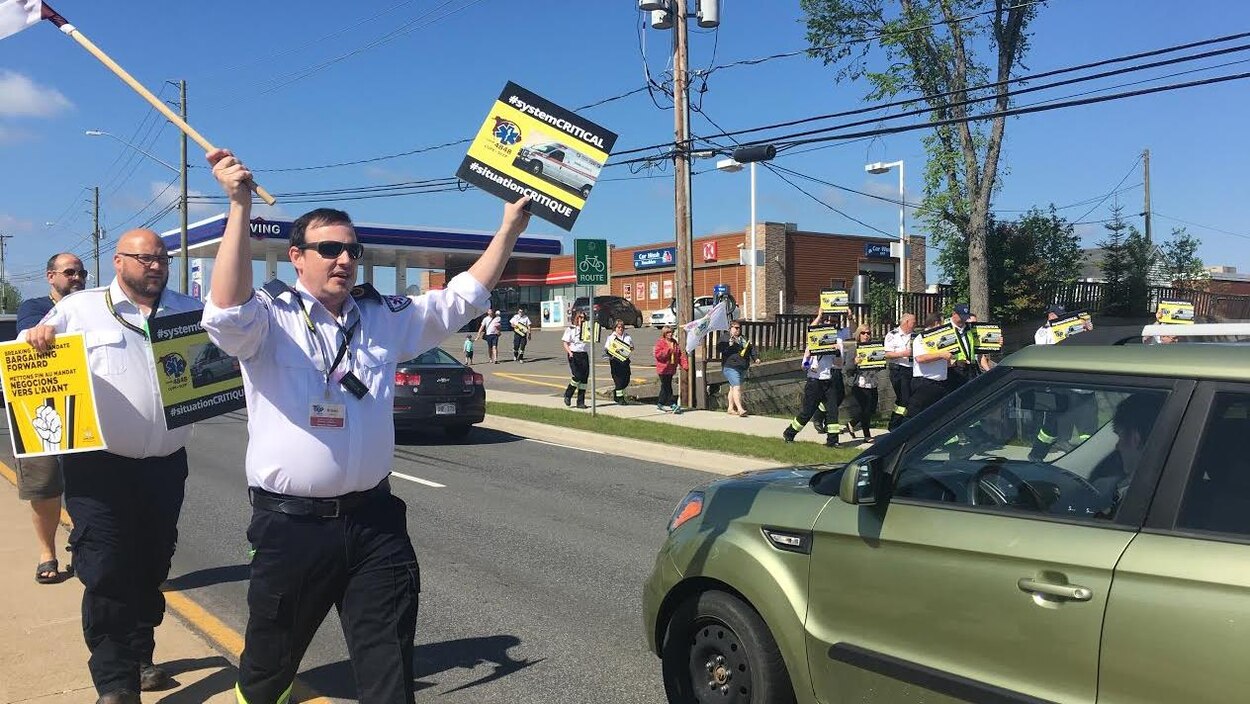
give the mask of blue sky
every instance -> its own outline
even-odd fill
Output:
[[[632,0],[509,2],[502,0],[417,0],[366,4],[308,0],[303,3],[103,1],[59,0],[56,8],[154,91],[170,80],[187,79],[191,121],[208,139],[237,151],[271,192],[314,190],[453,176],[466,147],[460,146],[358,166],[298,172],[268,171],[373,157],[462,139],[472,135],[508,79],[571,109],[644,86],[644,62],[638,35],[640,17]],[[144,212],[175,174],[107,138],[83,136],[88,128],[109,131],[177,165],[177,130],[149,118],[149,107],[73,42],[44,22],[0,43],[0,231],[9,234],[7,271],[28,295],[46,291],[38,273],[55,249],[90,250],[89,186],[101,185],[105,270],[117,233],[146,219],[177,193],[176,185]],[[1003,183],[994,205],[1003,210],[1082,201],[1109,193],[1130,170],[1143,148],[1151,149],[1156,238],[1164,238],[1178,218],[1243,236],[1194,227],[1204,261],[1250,271],[1250,228],[1243,219],[1250,149],[1244,136],[1247,86],[1241,81],[1011,119],[1007,126]],[[1038,71],[1250,29],[1250,4],[1229,2],[1177,4],[1169,0],[1087,2],[1052,0],[1037,19],[1028,68]],[[859,107],[867,87],[834,82],[834,68],[801,56],[715,71],[701,101],[709,117],[730,130]],[[692,69],[804,48],[806,40],[797,1],[723,0],[721,29],[691,34]],[[572,235],[605,238],[618,245],[663,241],[674,236],[671,167],[657,177],[601,182]],[[919,196],[924,155],[918,132],[784,156],[777,164],[851,188],[895,197],[897,177],[865,175],[864,162],[905,160],[909,201]],[[499,202],[478,191],[341,202],[357,221],[493,230],[500,216]],[[716,172],[709,161],[697,163],[693,191],[696,234],[744,228],[748,221],[748,175]],[[758,217],[820,231],[872,233],[759,170]],[[672,139],[673,111],[657,108],[645,92],[582,113],[619,134],[618,151]],[[897,206],[809,183],[803,185],[826,202],[887,233],[897,233]],[[644,31],[646,64],[653,75],[664,74],[670,53],[671,31]],[[191,191],[218,194],[208,171],[197,167],[191,175]],[[1127,214],[1141,212],[1142,189],[1131,188],[1120,196]],[[1241,64],[1159,82],[1164,83],[1248,70]],[[565,236],[558,228],[535,219],[530,232]],[[697,113],[691,120],[697,135],[718,132]],[[1090,245],[1102,236],[1096,224],[1078,227]],[[219,212],[202,204],[191,209],[192,221]],[[631,176],[624,167],[605,170],[604,179]],[[1235,54],[1193,65],[1211,65],[1247,58]],[[1091,204],[1062,211],[1070,219],[1084,215]],[[1106,219],[1110,201],[1084,219]],[[177,226],[173,213],[159,221],[157,230]],[[289,205],[279,211],[294,216],[310,205]],[[192,143],[192,165],[203,167],[203,156]],[[165,86],[163,97],[176,100],[176,89]],[[1087,90],[1077,85],[1047,97]],[[371,47],[399,27],[402,33]],[[1135,172],[1122,185],[1141,183]]]

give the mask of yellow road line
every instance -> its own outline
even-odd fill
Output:
[[[244,641],[242,636],[188,596],[176,591],[164,591],[167,606],[182,620],[203,636],[218,649],[229,653],[237,659],[242,652]],[[321,695],[313,689],[297,679],[294,690],[299,696],[299,701],[309,704],[332,704],[332,700]],[[4,462],[0,462],[0,474],[13,485],[17,484],[16,472]],[[62,507],[61,522],[67,528],[73,526],[66,511]]]

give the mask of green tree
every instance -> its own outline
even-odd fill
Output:
[[[6,279],[0,280],[0,313],[15,313],[23,298],[21,292]]]
[[[953,119],[959,122],[935,127],[924,141],[929,158],[925,172],[925,196],[921,212],[927,221],[935,247],[968,259],[966,288],[973,309],[988,310],[990,288],[987,245],[991,200],[999,179],[999,161],[1005,129],[1005,117],[990,119],[988,130],[966,121],[969,116],[990,110],[1001,112],[1010,106],[1008,81],[1025,56],[1029,45],[1027,29],[1043,3],[1017,3],[1012,0],[801,0],[812,54],[821,57],[826,64],[839,63],[837,81],[866,79],[872,87],[867,96],[870,101],[910,94],[931,109],[931,121]],[[970,98],[991,97],[988,103],[962,104]],[[878,68],[869,68],[869,57],[880,62]]]
[[[1202,259],[1197,256],[1197,251],[1201,245],[1201,240],[1187,232],[1186,227],[1173,228],[1170,238],[1159,247],[1159,270],[1161,275],[1169,284],[1191,288],[1204,288],[1209,278]]]
[[[1114,315],[1130,315],[1144,312],[1147,305],[1152,273],[1155,269],[1157,258],[1152,248],[1137,228],[1127,223],[1123,218],[1123,207],[1117,202],[1112,208],[1112,219],[1103,226],[1107,231],[1105,238],[1098,243],[1104,252],[1100,266],[1108,288],[1105,311]]]
[[[1077,281],[1083,259],[1079,239],[1070,223],[1057,215],[1053,205],[1046,212],[1035,207],[1014,221],[993,223],[989,243],[990,310],[993,320],[1009,323],[1037,317],[1056,289]]]
[[[893,324],[897,322],[895,318],[896,314],[897,292],[896,287],[892,284],[874,280],[870,283],[867,298],[870,320],[875,324]]]

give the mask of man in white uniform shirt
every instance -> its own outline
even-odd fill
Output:
[[[305,649],[331,606],[338,608],[362,704],[413,701],[413,645],[420,579],[416,556],[406,529],[406,505],[390,493],[388,480],[394,448],[392,401],[396,364],[433,347],[489,305],[489,295],[528,220],[526,199],[505,206],[502,225],[478,261],[440,290],[416,297],[381,296],[369,286],[355,286],[357,262],[364,252],[346,212],[317,209],[294,221],[288,255],[299,276],[294,288],[272,281],[259,291],[252,290],[249,226],[251,202],[250,172],[225,149],[206,155],[230,202],[226,228],[218,250],[203,325],[222,349],[240,358],[249,414],[246,472],[254,512],[247,536],[254,550],[248,594],[249,617],[239,669],[238,700],[250,704],[285,703]]]
[[[888,425],[890,430],[896,429],[905,419],[912,385],[912,337],[916,321],[915,314],[908,313],[903,315],[898,326],[889,332],[884,339],[884,345],[889,363],[889,378],[895,394],[895,406]]]
[[[953,355],[950,351],[927,352],[921,335],[916,335],[912,343],[913,371],[912,384],[908,406],[907,417],[911,419],[949,393],[948,380],[948,372]],[[930,318],[929,327],[941,325],[943,321],[939,313]]]
[[[166,288],[170,258],[158,234],[141,228],[121,235],[113,259],[116,277],[108,287],[90,289],[66,296],[36,325],[21,336],[42,352],[50,348],[57,333],[84,332],[101,431],[108,450],[63,455],[65,507],[74,525],[69,541],[73,549],[75,572],[84,585],[82,616],[85,639],[90,652],[89,667],[101,704],[138,704],[140,690],[159,689],[168,678],[162,669],[153,665],[154,629],[163,619],[165,601],[159,587],[167,577],[177,538],[177,526],[188,468],[185,449],[192,427],[166,430],[155,365],[147,333],[147,319],[201,309],[199,301]]]

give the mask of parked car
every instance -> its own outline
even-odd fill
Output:
[[[449,437],[459,438],[467,437],[473,425],[484,421],[486,396],[483,376],[460,362],[442,348],[434,348],[398,365],[396,370],[393,415],[396,429],[401,431],[430,426],[441,427]]]
[[[1250,355],[1244,343],[1176,344],[1028,346],[889,434],[848,463],[751,472],[699,486],[679,502],[643,594],[644,630],[650,647],[660,658],[669,702],[952,702],[957,701],[1203,703],[1245,701],[1250,682],[1243,658],[1250,645],[1250,451]]]
[[[570,190],[584,199],[588,197],[603,165],[574,149],[558,142],[551,142],[522,147],[513,161],[513,165]]]
[[[643,327],[643,317],[641,311],[631,302],[619,296],[609,295],[603,295],[594,297],[594,320],[604,327],[610,327],[615,320],[623,320],[628,325],[638,328]],[[580,311],[591,315],[587,309],[588,297],[582,296],[575,299],[572,308],[573,313]]]
[[[653,327],[662,327],[666,325],[677,325],[676,300],[672,299],[668,307],[664,309],[654,310],[649,313],[649,324]],[[693,314],[695,320],[708,314],[715,304],[713,296],[699,296],[694,299]],[[740,318],[738,307],[731,300],[729,316],[731,320]]]
[[[665,326],[675,327],[676,323],[676,315],[672,308],[665,308],[651,311],[649,315],[649,323],[651,327],[661,328]]]

